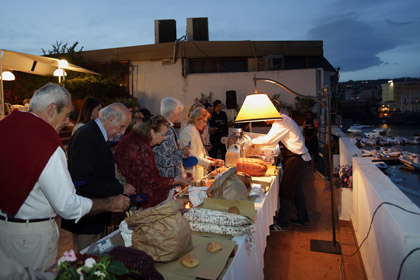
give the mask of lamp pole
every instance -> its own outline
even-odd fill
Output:
[[[326,86],[321,89],[321,96],[317,97],[304,95],[298,93],[290,89],[286,86],[281,83],[271,79],[254,77],[255,92],[257,92],[256,85],[256,81],[262,81],[272,83],[282,88],[288,92],[298,97],[310,99],[314,100],[320,104],[326,110],[327,132],[328,153],[329,173],[329,178],[328,178],[331,190],[330,192],[331,196],[331,210],[333,241],[315,240],[311,240],[311,251],[324,252],[326,253],[341,254],[341,249],[340,244],[336,241],[335,221],[334,200],[333,177],[332,155],[331,150],[331,115],[330,117],[331,106],[330,97]]]

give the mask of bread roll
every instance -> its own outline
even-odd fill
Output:
[[[181,264],[186,267],[188,268],[192,268],[199,265],[200,263],[199,259],[193,255],[191,254],[186,254],[181,260]]]
[[[240,214],[240,210],[235,206],[233,206],[228,209],[228,213],[237,214],[239,215]]]
[[[209,244],[208,242],[207,250],[212,253],[216,251],[221,250],[223,249],[222,245],[218,242],[210,242]]]

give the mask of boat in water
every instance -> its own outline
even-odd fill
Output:
[[[402,153],[402,152],[392,148],[380,147],[380,155],[383,157],[387,158],[394,157],[398,158]]]
[[[388,165],[383,161],[372,161],[375,165],[377,167],[382,170],[384,170],[388,168]]]
[[[406,143],[410,144],[415,145],[420,145],[420,136],[414,136],[414,138],[407,141],[409,142]]]
[[[347,132],[352,133],[362,133],[364,129],[372,127],[372,125],[365,125],[355,124],[351,126],[347,129]]]
[[[420,170],[419,157],[419,155],[415,153],[408,152],[404,152],[400,155],[399,159],[403,164],[411,169]]]
[[[385,136],[387,132],[386,129],[382,128],[377,128],[373,129],[374,130],[368,132],[364,132],[365,136],[368,138],[374,138],[382,136]]]

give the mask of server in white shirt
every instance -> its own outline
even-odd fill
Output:
[[[32,279],[30,271],[43,272],[55,263],[57,252],[59,232],[54,218],[57,214],[65,218],[78,220],[83,216],[107,211],[120,212],[126,209],[129,205],[129,199],[121,195],[103,199],[89,199],[76,195],[76,191],[68,171],[66,157],[62,147],[58,132],[69,123],[69,116],[72,110],[71,97],[67,90],[56,84],[49,83],[38,90],[34,95],[29,106],[29,112],[22,112],[14,111],[0,122],[0,183],[0,251],[0,262],[3,267],[0,271],[0,279]]]
[[[282,114],[283,119],[269,122],[273,124],[268,134],[252,139],[252,144],[257,145],[270,145],[278,143],[280,141],[282,145],[281,149],[283,173],[280,185],[279,198],[280,196],[280,208],[277,214],[277,223],[270,229],[280,231],[287,231],[289,222],[299,226],[308,227],[310,226],[308,214],[303,190],[302,189],[302,181],[303,173],[307,164],[311,159],[305,144],[305,140],[299,127],[293,119],[286,115]],[[289,220],[291,201],[295,203],[297,210],[297,217]]]

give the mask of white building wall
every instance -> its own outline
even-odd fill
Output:
[[[172,96],[177,98],[184,103],[185,108],[180,117],[180,121],[185,119],[189,108],[194,102],[194,98],[200,98],[201,93],[208,95],[211,91],[213,100],[219,99],[226,105],[226,91],[231,90],[236,90],[237,103],[240,108],[246,95],[254,92],[254,84],[253,79],[255,74],[259,77],[269,78],[284,84],[291,89],[301,94],[315,96],[319,89],[324,78],[319,76],[324,72],[314,69],[249,72],[231,73],[218,73],[190,74],[184,77],[182,75],[182,64],[180,59],[174,64],[165,65],[160,61],[144,61],[132,62],[133,68],[133,85],[130,84],[130,89],[133,88],[134,96],[138,98],[141,106],[147,108],[153,113],[159,113],[160,101],[163,97]],[[282,93],[281,101],[290,105],[294,105],[295,96],[287,92],[278,86],[270,83],[262,82],[257,82],[258,91],[262,91],[272,96],[276,93]],[[226,109],[229,120],[233,120],[236,115],[235,109],[230,110]]]
[[[351,219],[359,246],[364,242],[360,252],[368,279],[397,279],[398,272],[403,259],[412,249],[420,247],[420,220],[418,215],[413,214],[391,205],[382,205],[376,212],[369,235],[365,241],[364,240],[368,233],[372,218],[378,206],[383,202],[391,202],[403,208],[416,213],[420,213],[420,209],[413,203],[394,185],[388,177],[373,164],[369,158],[354,157],[353,162],[353,213]],[[419,279],[420,271],[420,249],[407,258],[403,266],[400,279]]]

